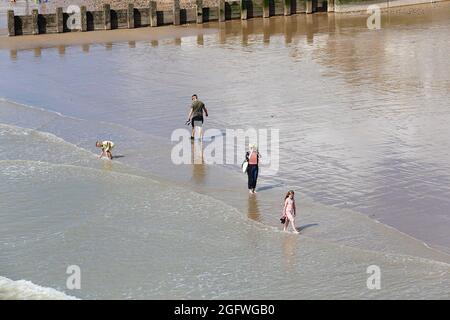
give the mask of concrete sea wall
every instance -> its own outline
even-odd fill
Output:
[[[447,1],[449,0],[383,0],[385,1],[375,0],[364,1],[358,0],[335,0],[334,8],[334,12],[338,13],[355,12],[366,12],[370,5],[374,5],[378,6],[381,10],[392,8],[400,7],[405,6],[409,6],[423,4],[430,4],[438,2]]]
[[[30,15],[15,15],[14,10],[8,10],[7,14],[8,26],[8,32],[9,36],[30,35],[79,31],[83,32],[87,31],[147,27],[153,27],[172,24],[177,25],[189,23],[202,23],[212,21],[224,21],[234,19],[247,19],[280,15],[288,15],[300,13],[310,13],[327,10],[327,0],[244,0],[232,1],[218,0],[215,7],[213,1],[196,0],[195,5],[188,1],[185,7],[181,6],[180,0],[174,0],[168,9],[166,4],[158,6],[157,1],[147,1],[145,7],[136,7],[134,3],[127,3],[124,9],[123,4],[117,8],[112,8],[110,3],[104,3],[100,10],[88,10],[85,5],[80,6],[77,12],[65,12],[62,7],[55,7],[55,13],[43,13],[33,8]],[[98,8],[98,5],[90,8]]]

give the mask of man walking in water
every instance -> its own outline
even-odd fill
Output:
[[[191,139],[194,139],[195,131],[195,127],[198,126],[200,127],[200,139],[203,139],[202,125],[204,121],[203,116],[203,111],[205,114],[207,118],[208,116],[208,112],[203,102],[199,100],[198,101],[198,97],[196,94],[192,95],[192,103],[188,118],[188,121],[190,121],[192,125],[192,128]]]

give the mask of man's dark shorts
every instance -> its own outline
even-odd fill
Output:
[[[191,122],[193,129],[194,127],[194,123],[197,122],[201,122],[203,124],[204,121],[203,116],[196,116],[192,118]]]

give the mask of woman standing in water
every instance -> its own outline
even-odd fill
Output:
[[[285,197],[282,219],[281,217],[282,224],[284,220],[284,227],[283,231],[287,231],[290,222],[293,229],[294,233],[299,233],[295,226],[296,206],[295,207],[294,191],[290,190]]]
[[[255,189],[256,189],[257,180],[258,176],[259,166],[258,167],[260,155],[255,144],[250,144],[249,147],[250,151],[246,152],[246,160],[248,163],[247,169],[248,181],[248,186],[249,192],[250,194],[254,194],[256,193]]]

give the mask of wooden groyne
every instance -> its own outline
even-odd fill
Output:
[[[148,6],[144,8],[135,8],[134,4],[129,3],[126,9],[112,9],[109,4],[104,4],[101,11],[88,11],[85,6],[76,7],[77,10],[66,12],[60,7],[52,14],[42,14],[35,8],[30,15],[15,15],[14,10],[9,10],[7,14],[9,36],[30,35],[70,32],[76,31],[81,32],[100,30],[127,29],[146,27],[154,27],[166,25],[178,25],[190,23],[202,24],[206,22],[215,21],[223,22],[227,20],[235,19],[268,18],[272,16],[282,15],[286,16],[301,13],[312,13],[318,11],[334,11],[334,0],[247,0],[231,1],[219,0],[218,7],[203,7],[203,0],[197,0],[194,8],[180,8],[180,0],[174,0],[172,10],[157,11],[157,1],[149,1]]]

